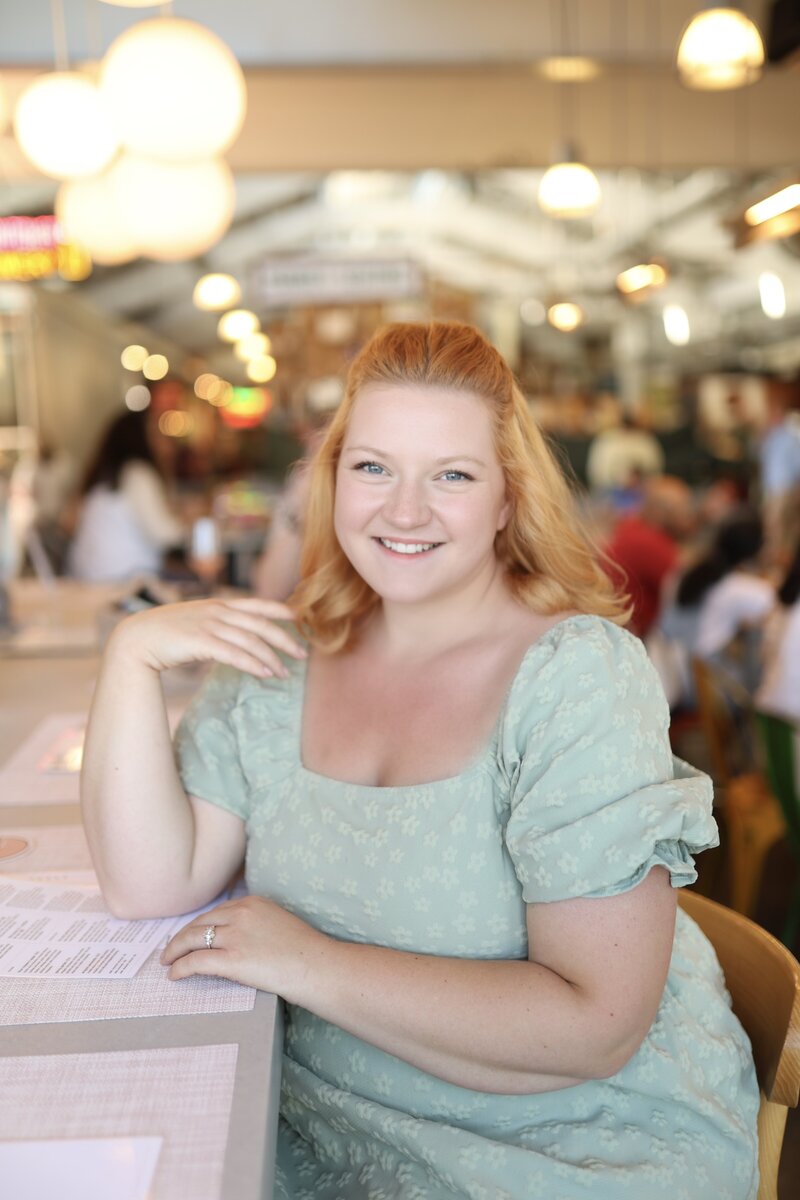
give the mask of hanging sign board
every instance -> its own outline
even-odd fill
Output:
[[[12,216],[0,217],[0,280],[29,281],[56,275],[71,281],[80,281],[91,273],[91,259],[83,249],[65,240],[55,216],[47,215],[38,217]]]
[[[264,306],[277,308],[303,305],[355,303],[389,300],[418,296],[422,290],[422,278],[418,263],[408,259],[333,259],[281,258],[267,260],[254,272],[253,285],[259,301]]]

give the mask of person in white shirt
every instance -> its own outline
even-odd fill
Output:
[[[185,527],[169,506],[163,479],[151,445],[145,413],[127,412],[115,420],[109,428],[87,473],[82,490],[84,499],[75,534],[68,556],[68,574],[90,582],[123,582],[140,574],[157,574],[161,568],[164,551],[184,541]]]
[[[800,725],[800,546],[777,594],[778,603],[768,619],[764,640],[764,671],[762,683],[756,695],[756,703],[759,708]]]
[[[736,513],[721,525],[708,552],[682,575],[675,589],[673,602],[668,605],[661,620],[661,630],[666,637],[682,643],[688,659],[694,657],[717,662],[751,692],[757,684],[760,671],[760,627],[775,604],[775,589],[770,581],[758,574],[757,561],[764,542],[763,522],[755,512],[745,508]],[[741,634],[743,645],[736,645],[737,653],[733,654],[733,646]]]

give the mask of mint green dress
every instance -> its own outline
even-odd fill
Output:
[[[674,886],[690,885],[696,876],[691,855],[717,843],[709,779],[670,755],[667,705],[639,640],[598,617],[565,618],[528,649],[511,686],[491,742],[458,777],[412,786],[379,788],[336,781],[305,769],[300,752],[305,665],[292,661],[287,683],[216,668],[179,728],[175,745],[185,789],[243,818],[247,828],[246,877],[251,892],[264,894],[333,937],[435,955],[490,959],[527,958],[525,904],[614,895],[636,886],[655,864],[668,868]],[[757,1085],[748,1041],[733,1013],[713,950],[694,923],[679,911],[671,965],[656,1020],[635,1056],[615,1076],[540,1095],[498,1095],[463,1089],[419,1070],[297,1007],[288,1006],[275,1195],[293,1200],[534,1200],[708,1200],[751,1200],[757,1194]]]

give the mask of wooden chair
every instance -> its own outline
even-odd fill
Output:
[[[680,907],[695,921],[714,947],[725,977],[734,1010],[751,1041],[761,1097],[758,1119],[759,1162],[760,1178],[758,1200],[777,1200],[778,1167],[789,1107],[797,1107],[800,1094],[800,965],[786,947],[759,926],[745,917],[696,893],[682,889],[679,894]]]
[[[710,754],[717,800],[724,815],[729,866],[731,906],[738,912],[752,917],[767,851],[786,834],[786,824],[779,805],[764,773],[754,767],[755,731],[749,695],[709,663],[695,659],[692,663],[699,716]],[[733,713],[739,711],[742,723],[738,727]]]

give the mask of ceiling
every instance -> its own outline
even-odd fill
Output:
[[[798,169],[793,113],[799,111],[800,69],[774,65],[754,88],[714,95],[688,92],[677,83],[672,66],[678,36],[699,0],[573,0],[565,6],[545,0],[408,0],[401,6],[378,0],[190,0],[171,5],[174,15],[201,21],[230,45],[247,71],[249,107],[245,129],[229,155],[237,180],[237,212],[230,233],[199,262],[164,264],[141,259],[124,267],[99,269],[75,290],[108,318],[145,325],[168,343],[205,356],[221,373],[227,367],[211,315],[198,313],[190,301],[194,282],[204,270],[231,270],[245,286],[245,302],[259,303],[253,284],[264,262],[277,256],[408,257],[420,263],[426,277],[477,295],[487,322],[499,328],[516,322],[521,300],[569,295],[583,303],[591,336],[609,339],[615,355],[684,361],[700,352],[708,363],[795,369],[800,365],[800,257],[792,239],[735,250],[727,219]],[[604,202],[590,222],[556,222],[540,213],[534,201],[539,179],[565,126],[564,88],[541,80],[535,61],[563,50],[595,56],[604,68],[597,82],[570,87],[569,122],[586,158],[598,167]],[[12,98],[36,72],[52,65],[53,43],[49,0],[27,0],[26,5],[0,5],[0,77]],[[67,42],[73,62],[99,57],[122,28],[159,11],[117,8],[94,0],[64,0]],[[31,171],[8,134],[0,143],[0,214],[51,211],[56,186]],[[616,297],[615,274],[645,254],[667,259],[673,275],[666,289],[634,312]],[[684,351],[668,347],[660,323],[661,305],[680,302],[689,313],[693,343]],[[788,315],[772,322],[760,310],[757,276],[768,269],[782,276]],[[754,2],[743,6],[763,25],[770,4]],[[557,336],[553,351],[568,356],[580,342]]]

